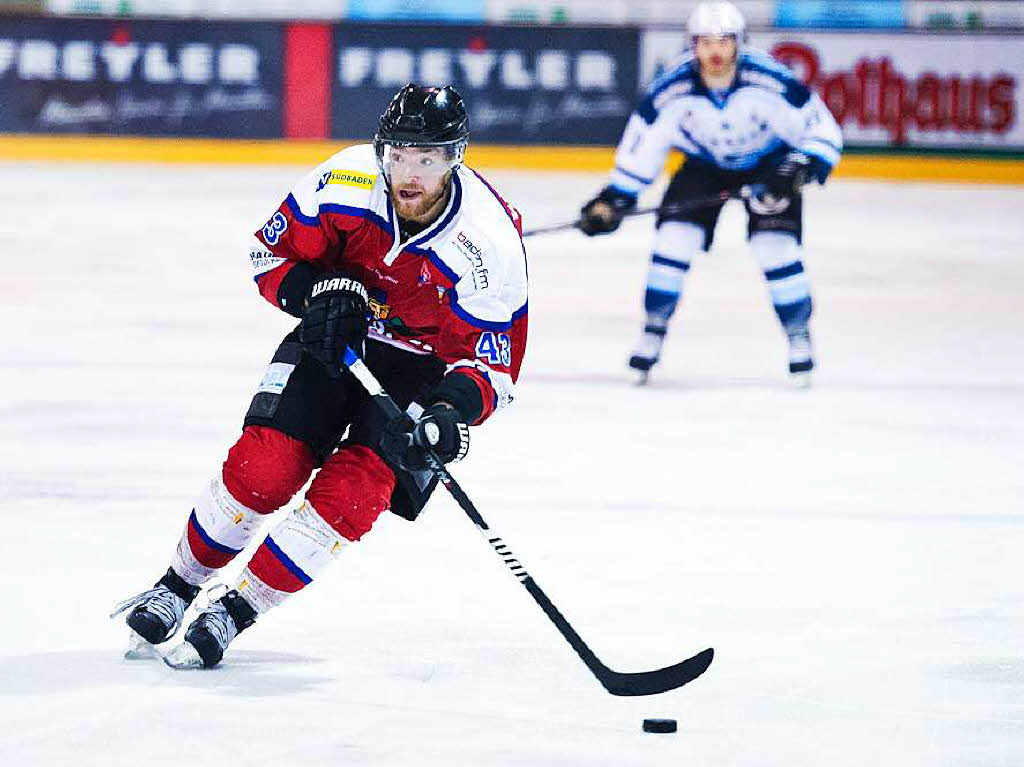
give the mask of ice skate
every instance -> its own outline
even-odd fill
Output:
[[[651,369],[658,361],[664,340],[664,332],[658,333],[648,331],[643,334],[635,347],[629,360],[629,367],[640,372],[640,378],[638,383],[642,385],[646,383]]]
[[[811,383],[811,375],[814,365],[811,341],[808,328],[805,326],[788,332],[789,354],[789,373],[794,383],[803,388],[809,387]]]
[[[189,626],[185,633],[183,642],[166,653],[163,657],[166,664],[176,669],[209,668],[216,666],[221,660],[226,649],[239,633],[255,621],[256,612],[250,604],[234,590],[229,590],[221,596],[214,598]]]
[[[177,632],[181,625],[185,612],[200,589],[181,579],[171,568],[167,573],[151,588],[117,605],[111,614],[112,618],[130,608],[135,607],[125,620],[131,631],[125,658],[134,659],[152,657],[152,646],[165,642]]]

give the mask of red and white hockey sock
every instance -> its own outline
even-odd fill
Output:
[[[193,585],[201,585],[242,551],[258,532],[262,520],[265,516],[239,503],[227,490],[221,477],[217,477],[203,491],[197,501],[181,537],[170,566],[182,579]]]
[[[235,588],[259,613],[264,613],[310,583],[331,563],[350,542],[333,529],[307,501],[286,516],[271,532],[257,550],[247,566],[243,571]]]

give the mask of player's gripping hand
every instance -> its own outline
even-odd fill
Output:
[[[465,420],[454,407],[444,402],[438,402],[425,409],[418,420],[414,420],[406,414],[392,419],[385,427],[380,440],[380,447],[386,458],[404,469],[411,471],[420,471],[427,468],[425,456],[427,451],[432,451],[445,463],[461,460],[469,451],[469,428]]]
[[[359,350],[367,334],[368,324],[367,308],[368,298],[366,288],[358,281],[340,273],[329,273],[315,280],[306,299],[299,329],[299,340],[306,352],[324,364],[332,377],[340,375],[341,359],[346,346]]]
[[[593,199],[584,205],[580,213],[579,229],[588,236],[610,233],[618,229],[625,214],[635,208],[637,200],[636,196],[626,193],[611,186],[607,186]]]
[[[832,168],[819,158],[794,150],[785,155],[767,176],[764,183],[766,192],[776,198],[791,197],[799,193],[803,186],[813,180],[817,180],[820,184],[824,183]]]

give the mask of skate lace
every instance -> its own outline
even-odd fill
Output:
[[[216,584],[203,595],[207,603],[193,625],[197,624],[207,629],[215,638],[222,647],[226,647],[238,633],[234,622],[223,603],[219,601],[229,590],[225,584]]]
[[[185,610],[185,603],[182,599],[164,586],[156,586],[116,605],[109,617],[113,618],[131,608],[144,603],[146,610],[154,614],[168,627],[173,627],[181,621]]]

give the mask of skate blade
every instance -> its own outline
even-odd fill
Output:
[[[812,385],[812,376],[810,371],[805,372],[790,373],[790,379],[794,386],[799,389],[810,389]]]
[[[204,664],[201,658],[193,646],[187,642],[183,642],[160,655],[164,662],[169,667],[180,670],[203,668]]]
[[[134,631],[130,631],[129,642],[128,647],[124,654],[124,658],[128,660],[137,660],[154,659],[160,657],[159,653],[153,645],[148,642]]]

